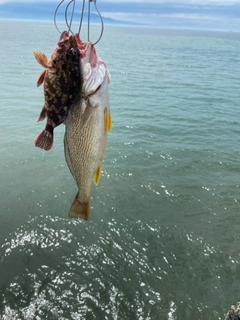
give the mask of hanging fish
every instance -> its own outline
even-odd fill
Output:
[[[97,55],[94,45],[89,41],[85,46],[78,38],[79,47],[81,54],[81,61],[83,77],[82,96],[81,100],[72,106],[65,121],[66,127],[64,142],[65,159],[78,187],[78,192],[69,211],[69,217],[74,218],[79,218],[90,219],[90,197],[92,181],[98,184],[100,178],[102,161],[105,151],[108,131],[112,129],[112,121],[110,113],[109,96],[109,89],[110,75],[104,62]]]
[[[74,35],[69,36],[67,31],[63,31],[49,61],[45,54],[37,51],[32,51],[39,64],[43,66],[45,69],[40,75],[37,81],[37,87],[44,83],[44,90],[45,104],[37,120],[37,121],[41,121],[47,118],[45,129],[38,135],[34,142],[35,146],[47,150],[51,150],[53,143],[53,132],[54,128],[61,124],[66,118],[70,107],[79,99],[82,85],[81,72],[80,54],[76,40]]]

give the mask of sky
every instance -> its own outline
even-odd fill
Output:
[[[236,31],[240,31],[240,0],[156,0],[97,0],[97,6],[102,15],[113,19],[128,22],[163,27],[206,29]],[[47,2],[49,5],[49,11],[60,3],[60,0],[48,0],[44,5],[44,0],[0,0],[0,15],[1,13],[1,7],[16,3],[18,6],[23,5],[31,7],[37,4],[40,6],[41,2],[45,7],[47,11],[46,4]],[[82,0],[76,0],[76,5],[80,8],[82,4]],[[65,0],[66,5],[69,1]]]

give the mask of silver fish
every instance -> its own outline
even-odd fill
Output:
[[[106,146],[108,132],[112,127],[112,121],[110,112],[109,97],[109,91],[110,75],[104,62],[98,56],[92,43],[83,44],[80,39],[77,39],[81,57],[82,74],[83,78],[82,99],[71,107],[68,113],[68,117],[65,121],[66,129],[64,139],[64,144],[65,158],[69,168],[76,182],[78,188],[78,192],[73,202],[69,212],[69,217],[74,218],[80,217],[89,220],[90,218],[90,197],[93,180],[97,185],[100,178],[102,161]]]

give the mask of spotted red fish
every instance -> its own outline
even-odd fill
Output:
[[[69,36],[67,31],[64,31],[61,35],[59,40],[51,56],[50,61],[44,53],[33,51],[33,53],[36,59],[45,69],[38,78],[37,83],[37,87],[44,83],[44,91],[45,103],[37,121],[41,121],[47,118],[45,129],[38,135],[34,142],[35,146],[39,147],[46,150],[51,150],[53,143],[53,134],[54,128],[63,123],[67,116],[70,107],[79,99],[82,86],[80,56],[80,54],[76,40],[74,35]]]

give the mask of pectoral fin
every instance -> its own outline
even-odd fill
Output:
[[[104,112],[104,132],[106,135],[107,131],[111,131],[112,129],[112,118],[110,112],[110,110],[109,109],[105,109]]]
[[[112,129],[112,119],[111,114],[109,109],[109,113],[108,126],[108,131],[111,131]]]
[[[89,103],[88,103],[83,115],[81,121],[81,127],[83,127],[89,120],[95,111],[96,109],[96,107],[94,107]]]
[[[100,164],[95,172],[93,176],[93,180],[96,185],[98,185],[100,179],[101,173],[101,164]]]
[[[51,67],[48,63],[48,59],[46,55],[44,53],[37,51],[32,51],[33,54],[38,63],[44,67],[44,68],[48,68]]]

